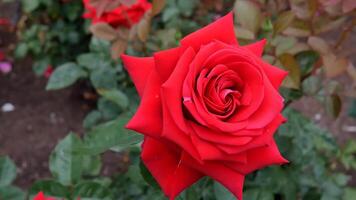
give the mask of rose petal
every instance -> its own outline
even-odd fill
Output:
[[[172,200],[174,200],[177,195],[186,188],[193,184],[200,179],[203,175],[199,172],[187,166],[181,162],[180,150],[178,148],[174,149],[172,145],[167,145],[167,144],[146,136],[142,148],[142,152],[141,156],[143,161],[145,165],[159,184],[163,190],[166,195]]]
[[[192,47],[196,50],[200,49],[201,46],[215,40],[218,40],[228,44],[238,45],[238,43],[234,32],[233,13],[231,12],[225,16],[220,18],[214,22],[203,28],[198,30],[199,31],[194,32],[183,38],[180,42],[181,45],[187,48],[188,46]]]
[[[130,76],[134,83],[139,95],[142,96],[143,93],[145,88],[148,77],[153,69],[154,69],[154,59],[151,57],[146,57],[140,58],[126,55],[122,54],[121,57],[122,60],[125,68],[128,72]]]
[[[244,179],[244,175],[237,172],[228,167],[225,166],[218,162],[208,161],[203,164],[198,163],[187,154],[183,153],[182,159],[182,163],[185,163],[191,167],[204,174],[205,175],[209,176],[216,180],[226,187],[229,191],[231,191],[238,200],[242,200],[242,195]]]
[[[255,54],[256,56],[261,57],[263,53],[264,48],[267,41],[266,39],[263,39],[259,41],[242,47],[243,48],[248,50]]]
[[[263,61],[261,65],[266,75],[273,86],[274,88],[278,89],[280,86],[282,82],[288,74],[288,72],[279,68],[269,64]]]
[[[271,139],[273,139],[273,136],[280,124],[286,121],[286,120],[280,113],[268,126],[263,129],[264,133],[254,138],[251,142],[247,144],[242,146],[222,145],[218,145],[220,149],[229,154],[238,154],[245,151],[255,148],[266,146]]]
[[[253,149],[247,152],[247,160],[246,164],[244,164],[237,162],[226,162],[225,164],[233,169],[234,169],[240,173],[244,174],[248,174],[256,170],[261,169],[269,165],[280,165],[288,163],[289,161],[284,158],[283,157],[280,153],[276,144],[273,139],[272,139],[268,145],[268,146]]]
[[[182,85],[188,71],[189,66],[191,62],[195,56],[195,51],[191,48],[187,48],[179,60],[173,72],[171,77],[163,84],[161,89],[162,99],[169,106],[165,107],[170,114],[170,115],[166,117],[172,117],[177,124],[177,127],[181,128],[183,132],[187,132],[184,116],[182,109],[182,99],[183,101],[182,92]]]
[[[192,133],[191,136],[192,141],[200,156],[203,161],[209,161],[207,160],[218,161],[231,161],[245,163],[246,161],[246,155],[243,153],[238,154],[230,155],[222,151],[218,148],[218,146],[211,142],[204,140],[195,135],[197,134]]]
[[[266,80],[265,83],[265,97],[257,111],[251,115],[248,120],[249,122],[247,128],[248,129],[253,129],[262,128],[264,127],[272,121],[282,110],[284,106],[283,102],[283,98],[278,92],[271,84],[270,82]]]
[[[139,106],[135,114],[126,126],[126,128],[133,130],[140,133],[154,137],[160,137],[162,130],[162,120],[163,122],[162,113],[162,104],[160,96],[160,89],[161,83],[157,73],[155,70],[152,70],[151,74],[148,78],[146,88],[143,95]]]
[[[174,48],[154,53],[155,66],[157,71],[161,78],[162,82],[165,82],[169,77],[173,71],[176,67],[178,60],[182,55],[184,53],[182,48],[178,47],[176,48]]]

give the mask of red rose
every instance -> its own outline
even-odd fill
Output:
[[[43,75],[47,78],[51,78],[50,77],[52,74],[54,70],[52,66],[50,65],[48,65],[46,69],[47,70],[45,70]]]
[[[123,26],[130,28],[133,25],[139,22],[147,10],[151,9],[151,4],[146,0],[137,0],[137,2],[130,6],[119,3],[113,1],[103,0],[96,0],[94,6],[91,4],[91,0],[83,0],[84,5],[87,11],[83,16],[84,18],[91,19],[92,23],[103,22],[107,23],[114,27]],[[119,5],[113,9],[109,8],[114,5]],[[107,9],[103,8],[102,4],[106,4]],[[116,1],[119,2],[121,1]]]
[[[211,24],[187,36],[181,40],[179,47],[155,53],[152,57],[140,58],[122,55],[122,60],[132,79],[141,98],[141,103],[136,113],[126,127],[145,135],[141,158],[148,169],[156,179],[166,195],[171,199],[175,198],[180,192],[204,176],[210,176],[228,188],[237,198],[241,200],[244,178],[246,174],[272,164],[282,164],[288,162],[281,155],[272,136],[281,123],[285,121],[281,113],[283,106],[283,99],[277,91],[287,72],[264,62],[261,58],[265,40],[246,46],[239,46],[234,33],[233,17],[231,13]]]
[[[44,197],[46,196],[42,193],[44,192],[39,192],[34,198],[33,200],[55,200],[54,198],[50,198]]]

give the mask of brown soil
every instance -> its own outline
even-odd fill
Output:
[[[14,71],[7,75],[0,75],[0,107],[5,103],[12,103],[15,107],[15,111],[6,113],[0,112],[0,154],[9,155],[15,162],[19,169],[16,183],[21,186],[27,187],[36,179],[49,176],[48,163],[49,154],[59,140],[64,137],[69,131],[82,132],[82,120],[87,110],[85,105],[77,95],[70,89],[52,92],[45,92],[46,78],[35,76],[31,68],[31,62],[27,61],[20,63],[15,63]]]

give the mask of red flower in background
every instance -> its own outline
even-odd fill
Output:
[[[151,4],[146,0],[138,0],[132,5],[124,3],[131,1],[123,0],[83,0],[84,5],[86,9],[86,13],[83,16],[84,18],[91,19],[93,23],[104,22],[109,24],[113,27],[124,26],[129,28],[133,25],[139,22],[145,13],[151,8]]]
[[[232,192],[238,199],[242,200],[242,192],[245,175],[263,167],[274,164],[283,164],[287,162],[281,155],[275,142],[273,136],[279,125],[285,121],[281,113],[283,106],[283,99],[278,92],[279,85],[288,73],[261,60],[265,40],[245,46],[239,46],[234,32],[233,17],[231,13],[211,24],[181,39],[179,47],[155,53],[152,57],[140,58],[122,55],[122,60],[132,79],[141,98],[140,105],[136,113],[127,125],[128,128],[141,133],[145,135],[141,157],[145,165],[157,181],[167,196],[172,200],[182,191],[204,176],[209,176],[218,181]]]
[[[5,59],[5,55],[1,50],[0,52],[0,61],[3,61]]]
[[[45,196],[43,192],[39,192],[34,198],[33,200],[56,200],[54,198],[46,197]]]
[[[54,70],[52,66],[50,65],[48,65],[44,73],[44,76],[47,78],[49,78],[52,74]]]

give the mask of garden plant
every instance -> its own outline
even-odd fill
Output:
[[[350,0],[114,0],[21,0],[21,15],[16,24],[17,45],[10,54],[17,60],[32,58],[34,74],[49,78],[45,89],[51,92],[75,86],[86,88],[83,98],[95,103],[83,120],[84,133],[69,132],[67,136],[58,142],[48,158],[48,166],[52,177],[36,180],[28,189],[17,187],[14,183],[16,176],[16,166],[9,156],[0,155],[0,200],[22,200],[26,199],[45,200],[63,199],[102,200],[233,200],[353,200],[356,196],[356,188],[350,183],[355,176],[356,164],[356,140],[352,139],[341,145],[329,130],[320,127],[296,108],[295,103],[306,97],[314,99],[322,106],[329,117],[336,120],[342,111],[345,99],[350,103],[348,116],[356,118],[356,87],[346,91],[338,78],[345,75],[353,86],[356,82],[356,69],[352,63],[352,50],[342,47],[349,41],[356,23],[356,1]],[[123,170],[103,176],[102,154],[109,151],[122,155],[125,161]],[[4,60],[0,51],[0,64]],[[331,41],[330,35],[337,39]]]

